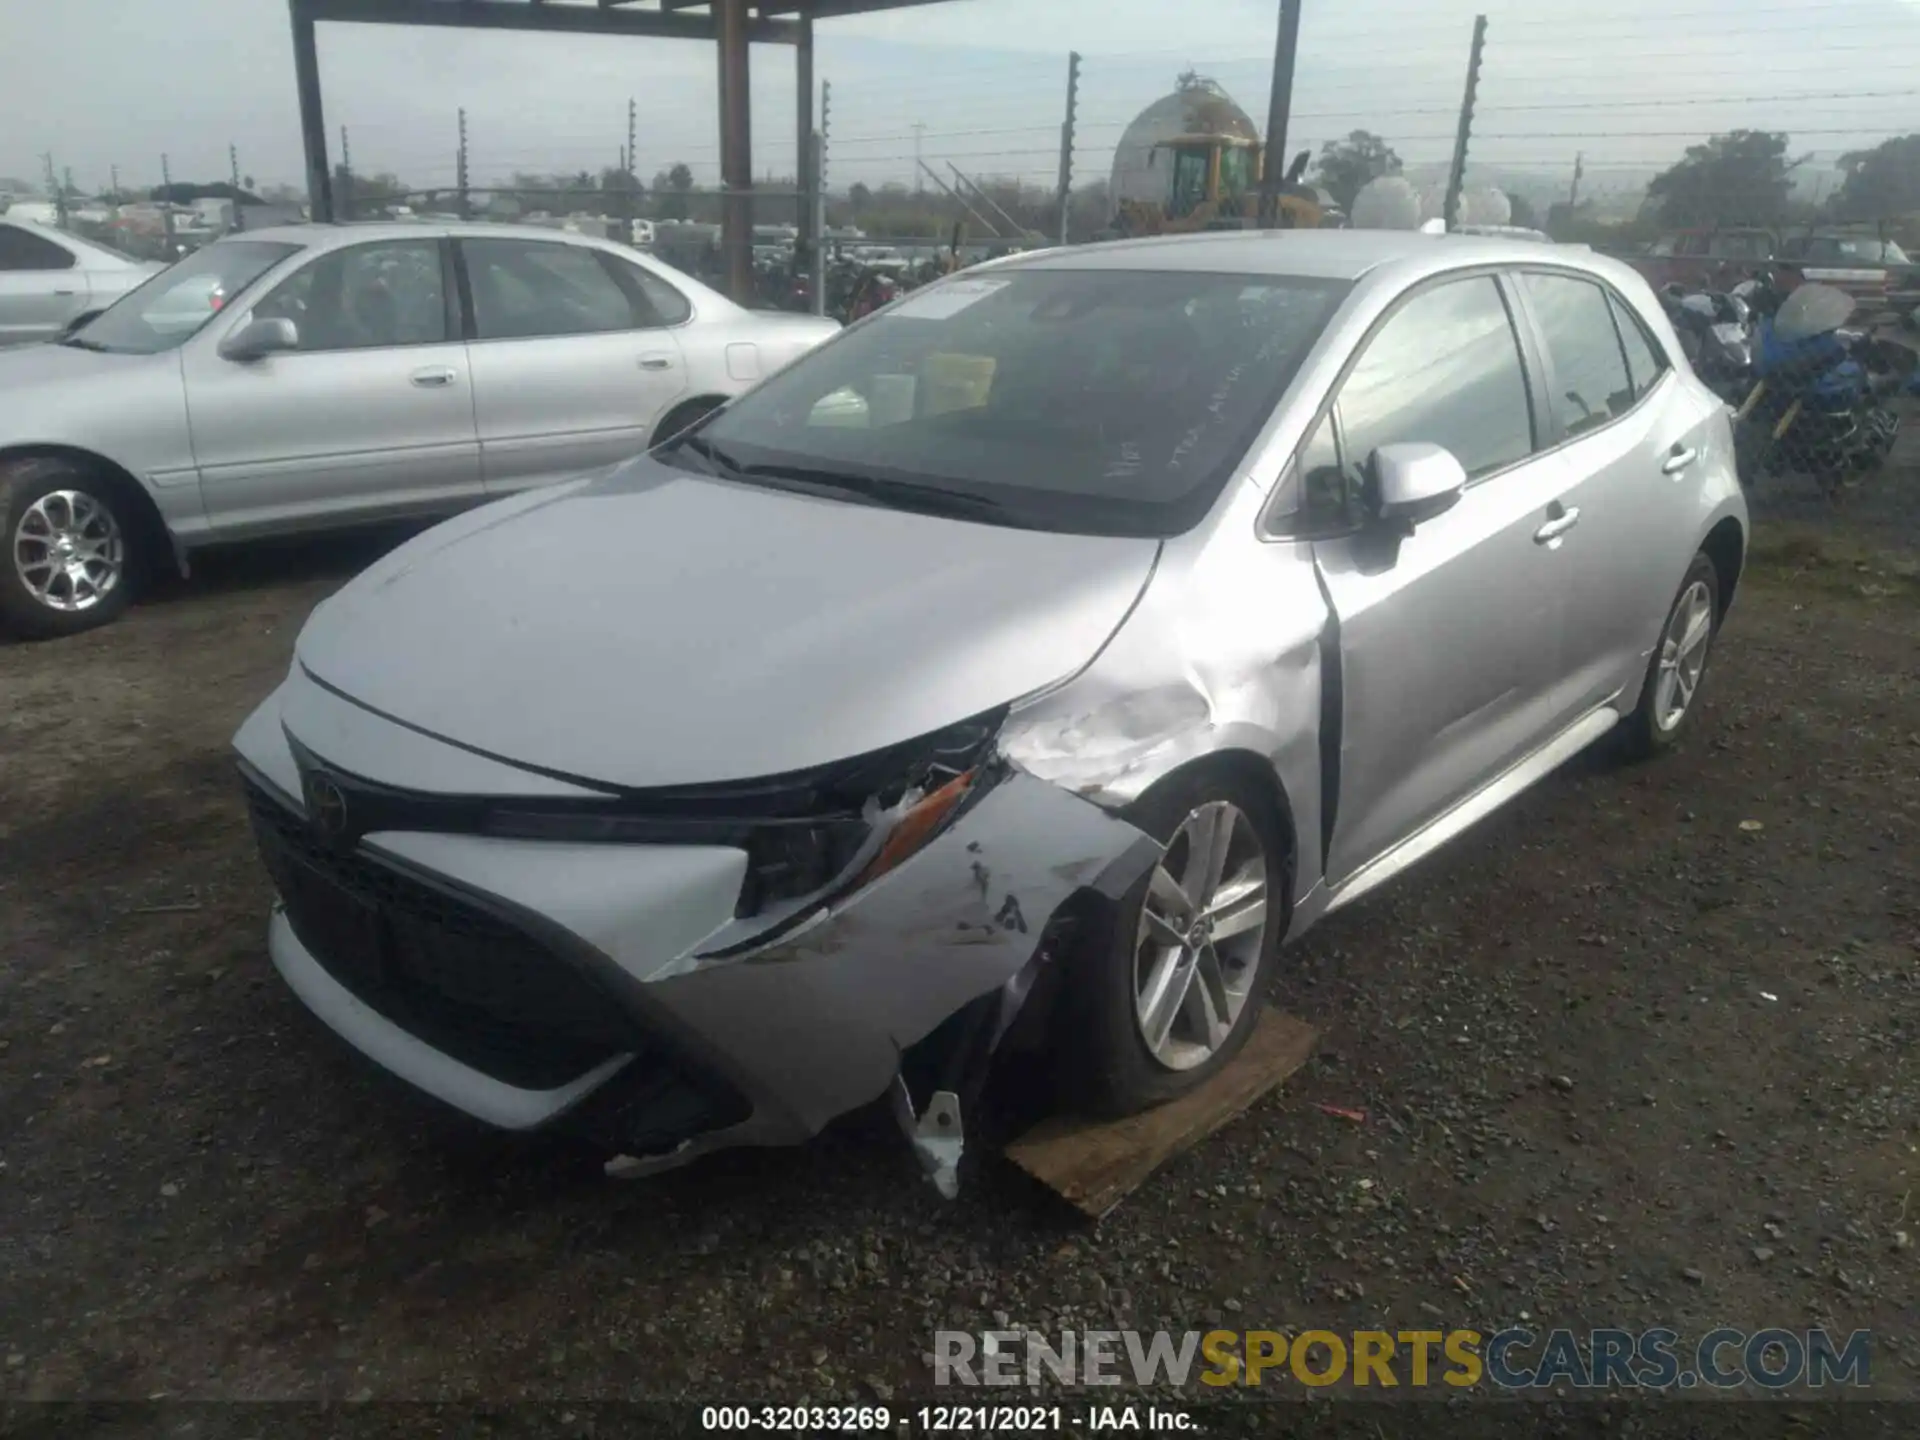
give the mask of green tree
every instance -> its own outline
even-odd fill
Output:
[[[1662,223],[1670,227],[1721,225],[1760,225],[1776,223],[1790,213],[1791,171],[1799,162],[1787,159],[1787,133],[1741,129],[1710,137],[1705,143],[1688,147],[1683,159],[1650,181],[1647,195],[1658,207]]]
[[[1359,191],[1368,182],[1380,176],[1401,173],[1402,160],[1385,140],[1369,131],[1357,129],[1341,140],[1325,142],[1317,161],[1316,183],[1330,194],[1342,210],[1350,210]]]
[[[862,182],[855,182],[850,188],[848,194],[849,203],[853,210],[857,213],[871,205],[874,196],[869,186]]]
[[[659,213],[661,218],[671,220],[687,220],[691,213],[690,195],[694,185],[693,176],[689,166],[682,162],[675,162],[665,174],[664,179],[656,177],[655,190],[659,200]]]
[[[1511,192],[1506,192],[1510,206],[1510,223],[1515,226],[1533,229],[1541,228],[1537,212],[1531,201],[1522,195]]]
[[[1843,220],[1880,220],[1905,216],[1920,211],[1920,134],[1910,134],[1886,140],[1872,149],[1844,154],[1838,164],[1845,177],[1832,202],[1836,217]]]

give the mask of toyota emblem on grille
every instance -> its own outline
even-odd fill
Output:
[[[346,836],[348,828],[348,810],[346,798],[340,787],[327,776],[315,773],[307,775],[305,789],[308,815],[315,832],[328,843],[338,843]]]

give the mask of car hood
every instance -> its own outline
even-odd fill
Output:
[[[104,353],[48,342],[39,342],[0,349],[0,409],[7,408],[10,401],[29,389],[63,386],[105,377],[124,377],[131,369],[147,367],[156,361],[170,365],[178,363],[172,354],[157,356]]]
[[[937,730],[1063,679],[1089,662],[1129,612],[1151,573],[1159,546],[1154,540],[1060,535],[969,523],[712,480],[642,457],[607,475],[489,506],[421,535],[360,576],[315,612],[297,642],[298,661],[312,677],[378,713],[497,758],[591,782],[638,788],[769,776],[860,754]]]

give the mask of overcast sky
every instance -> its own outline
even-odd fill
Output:
[[[1833,153],[1920,127],[1920,0],[1628,0],[1624,8],[1566,0],[1306,0],[1290,151],[1363,126],[1387,136],[1410,163],[1441,160],[1450,152],[1474,10],[1491,16],[1475,159],[1571,173],[1574,154],[1585,151],[1589,187],[1663,163],[1709,132],[1745,123],[1791,129],[1797,150]],[[1084,52],[1079,175],[1104,174],[1121,126],[1190,63],[1219,80],[1264,125],[1278,0],[949,0],[945,4],[821,23],[816,72],[833,83],[830,184],[913,180],[916,145],[929,163],[1053,184],[1068,51]],[[288,17],[284,0],[11,0],[0,4],[0,175],[37,181],[46,150],[84,187],[103,187],[114,164],[125,184],[156,184],[164,151],[175,179],[224,178],[229,143],[259,184],[301,179]],[[479,186],[518,170],[568,171],[616,164],[630,95],[639,102],[641,178],[684,160],[704,184],[718,179],[713,49],[697,44],[323,24],[319,48],[330,144],[347,125],[357,172],[392,171],[414,186],[452,182],[459,107],[467,108],[473,182]],[[793,158],[793,59],[782,46],[754,47],[756,172],[791,173]]]

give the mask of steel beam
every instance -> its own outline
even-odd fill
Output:
[[[713,0],[718,27],[721,173],[723,190],[722,252],[728,292],[735,303],[748,304],[752,293],[752,157],[750,111],[750,73],[747,0]]]
[[[701,40],[716,40],[720,29],[712,16],[557,3],[534,5],[522,0],[297,0],[297,5],[310,21],[327,21]],[[795,44],[798,28],[792,21],[748,18],[744,21],[748,41]]]
[[[289,0],[297,90],[310,213],[312,221],[325,224],[335,218],[316,45],[315,17],[305,0]]]

